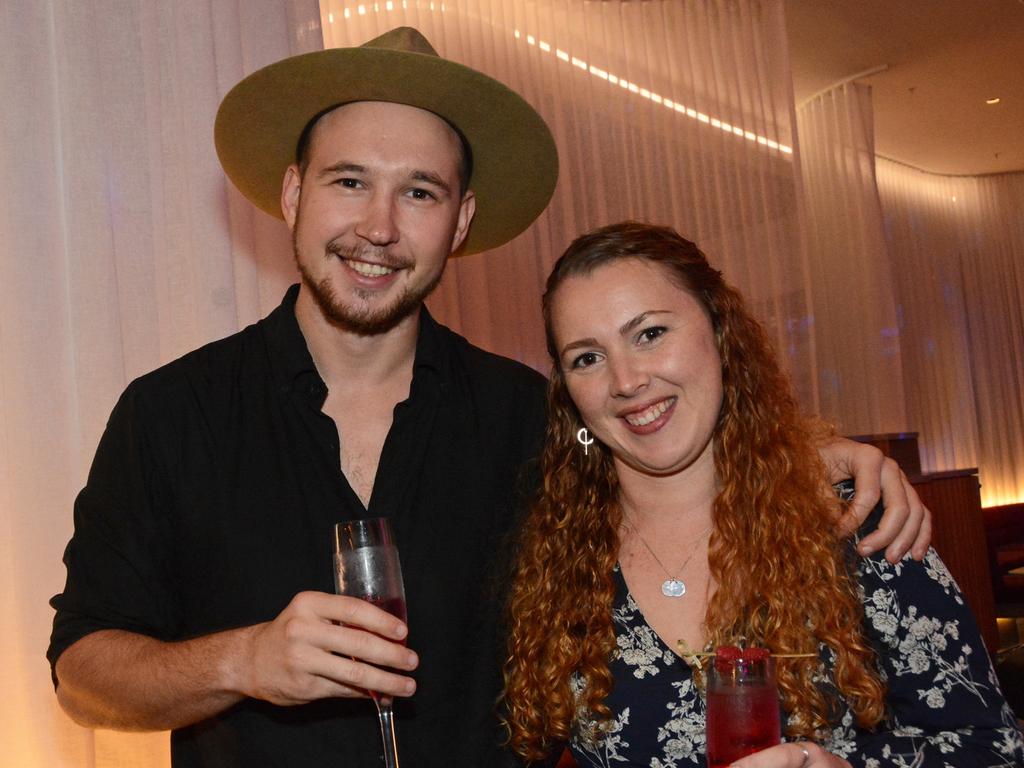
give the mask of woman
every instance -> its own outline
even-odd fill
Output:
[[[529,762],[544,760],[568,743],[580,766],[704,766],[704,704],[690,668],[675,651],[745,644],[769,648],[778,658],[778,677],[788,742],[740,760],[736,766],[1017,765],[1024,761],[1022,737],[1001,694],[973,621],[944,567],[933,552],[922,562],[848,559],[831,525],[839,503],[821,490],[824,472],[812,443],[818,426],[803,420],[762,329],[696,247],[668,229],[626,222],[599,230],[575,241],[552,270],[544,300],[544,315],[553,368],[549,392],[551,416],[542,462],[543,486],[525,527],[511,597],[511,654],[506,667],[506,715],[512,748]],[[576,438],[595,438],[585,449]]]

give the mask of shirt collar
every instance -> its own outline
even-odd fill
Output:
[[[297,283],[288,289],[280,305],[271,312],[264,321],[264,326],[271,362],[280,386],[286,390],[298,377],[311,373],[320,379],[295,315],[295,307],[300,287]],[[414,380],[421,371],[433,376],[441,376],[447,359],[441,337],[441,328],[425,306],[421,306],[414,366]]]

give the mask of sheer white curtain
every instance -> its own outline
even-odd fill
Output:
[[[44,657],[52,614],[46,601],[63,586],[62,550],[72,530],[71,508],[112,404],[130,379],[202,343],[234,331],[270,310],[293,277],[286,229],[243,202],[220,174],[212,143],[213,118],[221,95],[246,72],[289,54],[321,47],[316,0],[221,2],[217,0],[138,1],[5,0],[0,6],[0,164],[5,184],[0,196],[0,526],[0,691],[0,737],[5,765],[33,768],[60,766],[145,766],[166,764],[166,736],[144,737],[89,732],[74,725],[58,710]]]
[[[875,157],[870,88],[849,82],[817,96],[798,109],[799,151],[807,210],[812,300],[815,311],[818,372],[822,409],[848,432],[918,431],[924,472],[978,466],[984,505],[1024,500],[1024,281],[1024,173],[971,177],[939,176]]]
[[[553,202],[537,224],[513,243],[484,255],[466,257],[450,265],[442,287],[429,303],[440,319],[482,345],[547,370],[538,298],[551,264],[573,237],[595,226],[631,218],[672,225],[699,244],[745,293],[776,335],[805,403],[816,407],[812,345],[806,301],[806,260],[800,235],[798,173],[793,161],[793,109],[782,5],[774,0],[686,2],[663,0],[632,2],[569,0],[464,0],[358,3],[351,0],[321,0],[325,47],[357,45],[400,24],[419,27],[441,54],[484,71],[517,90],[540,111],[552,128],[561,156],[561,174]],[[530,168],[508,168],[507,173],[530,173]]]
[[[870,88],[850,81],[816,96],[798,108],[799,154],[806,202],[812,299],[817,345],[817,371],[822,413],[847,434],[883,433],[906,430],[902,360],[893,278],[875,176],[873,117]]]
[[[877,175],[903,320],[902,348],[905,361],[908,421],[922,433],[922,461],[927,471],[978,465],[985,506],[1024,500],[1024,265],[1024,173],[977,177],[952,177],[929,174],[879,157]]]
[[[72,528],[71,510],[110,408],[128,380],[211,339],[226,335],[269,311],[294,277],[285,227],[250,207],[224,180],[213,151],[211,124],[219,99],[242,75],[283,56],[320,47],[321,17],[334,44],[357,44],[403,22],[419,27],[443,54],[489,72],[525,95],[549,119],[562,155],[561,178],[552,207],[531,230],[503,249],[455,262],[432,305],[441,318],[488,347],[546,369],[539,318],[539,293],[551,261],[578,232],[630,216],[673,225],[702,245],[768,321],[806,403],[815,408],[816,393],[797,169],[793,161],[794,116],[781,0],[644,1],[492,0],[404,0],[325,5],[322,12],[312,0],[181,0],[172,4],[155,0],[6,0],[0,6],[0,166],[6,182],[0,196],[0,525],[0,650],[2,654],[0,732],[5,762],[22,767],[165,765],[166,738],[90,732],[72,725],[56,706],[44,656],[52,616],[46,600],[63,585],[60,555]]]

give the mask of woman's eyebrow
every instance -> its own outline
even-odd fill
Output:
[[[639,325],[643,323],[649,316],[654,315],[667,313],[671,310],[649,310],[638,315],[620,327],[619,330],[620,335],[625,335],[632,331]]]

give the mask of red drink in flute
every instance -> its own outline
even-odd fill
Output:
[[[765,649],[747,649],[743,651],[730,646],[719,650],[708,671],[706,722],[706,748],[708,768],[727,768],[733,761],[780,743],[780,710],[772,659]]]

